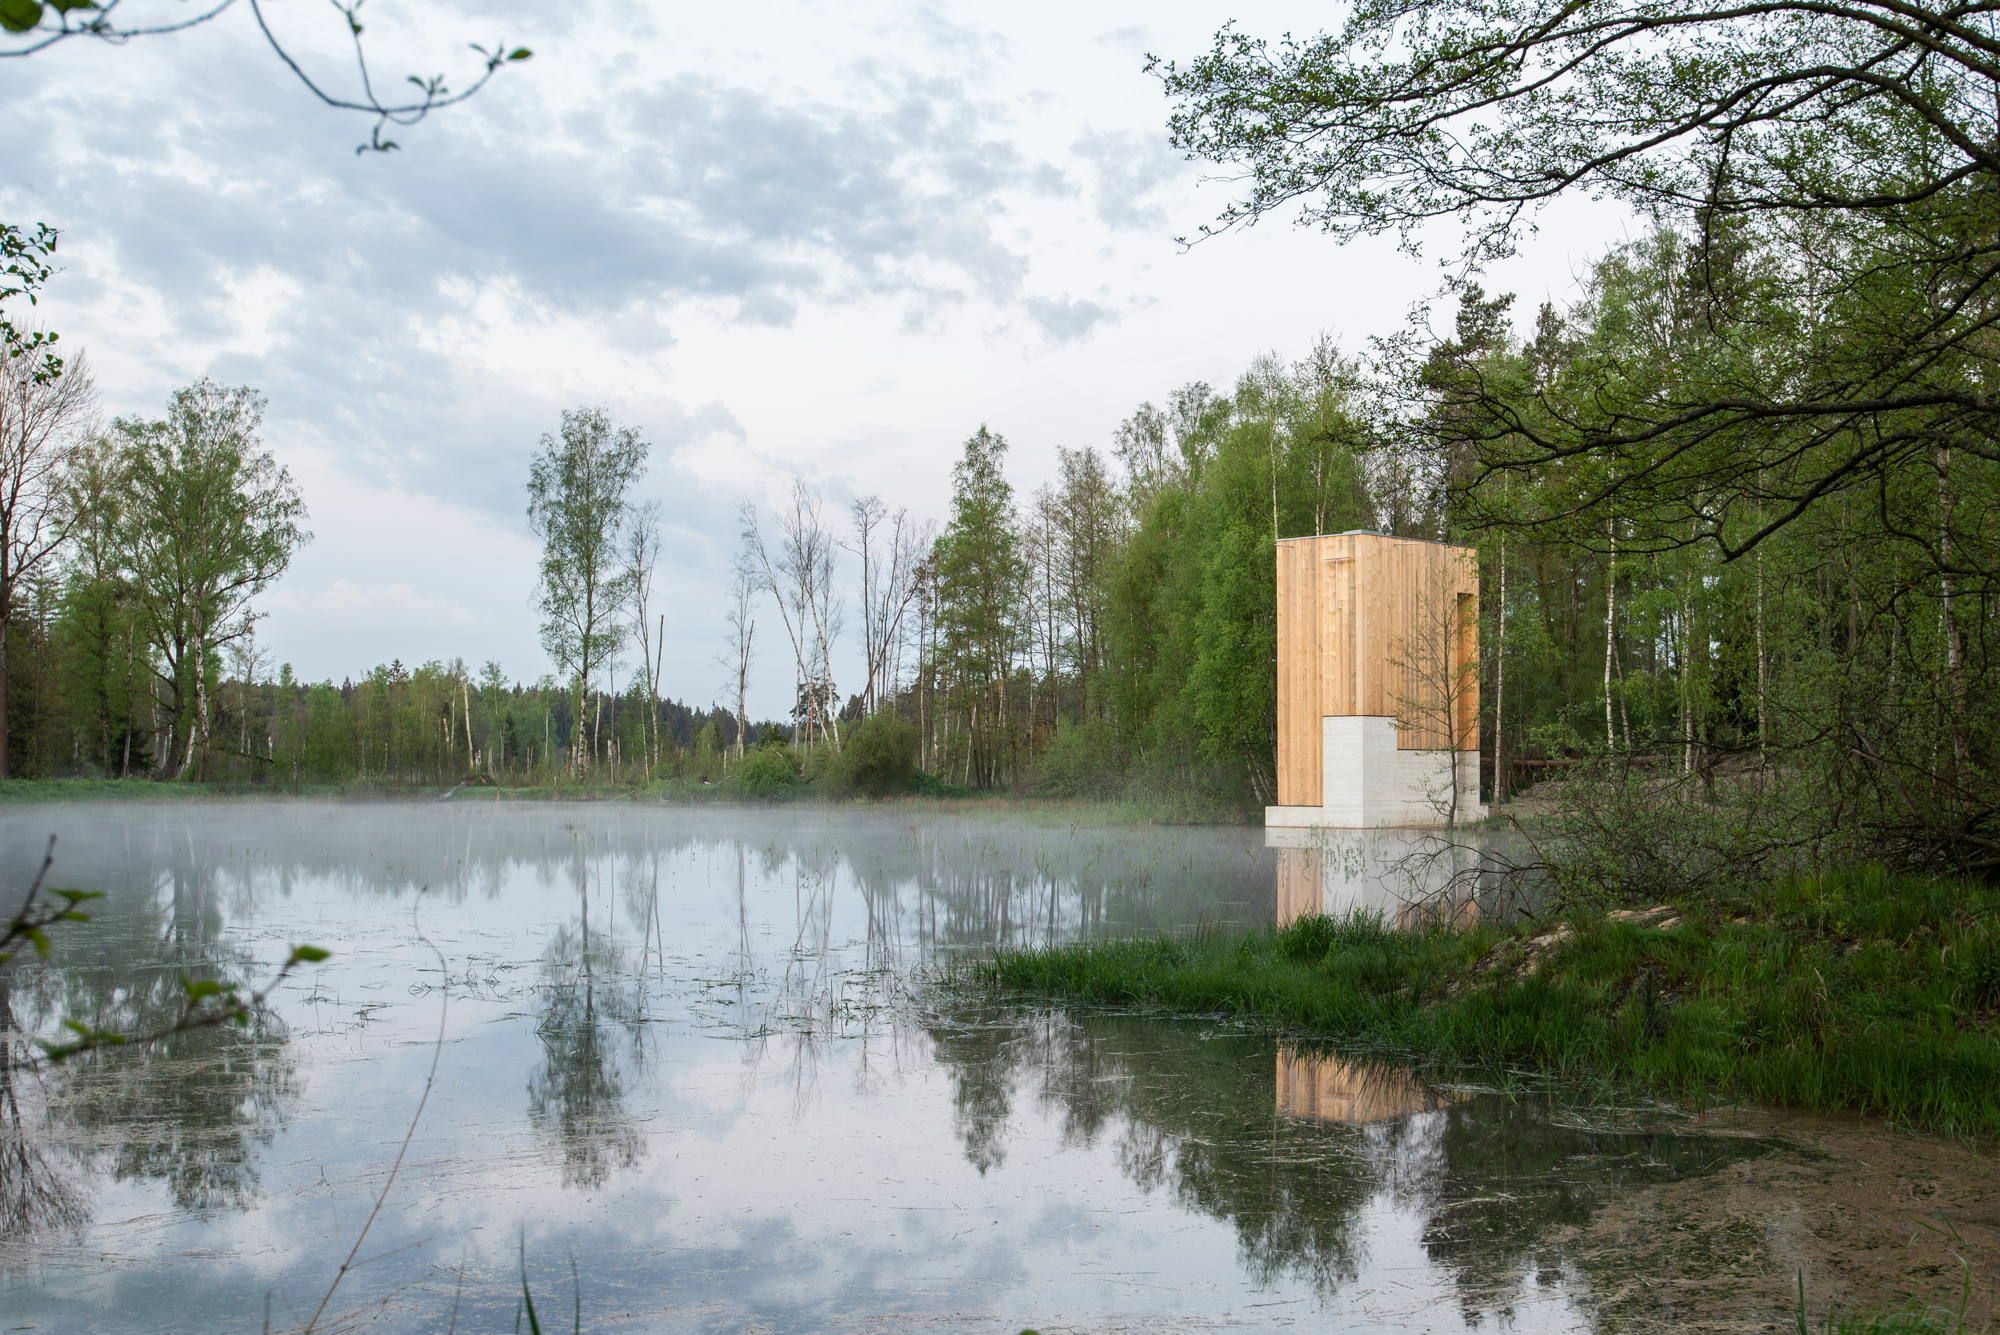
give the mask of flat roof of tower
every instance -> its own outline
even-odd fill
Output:
[[[1445,540],[1402,536],[1369,529],[1352,529],[1336,533],[1299,535],[1275,540],[1281,543],[1316,540],[1327,537],[1365,536],[1378,537],[1395,541],[1420,543],[1447,546],[1471,550],[1471,544],[1450,542]]]

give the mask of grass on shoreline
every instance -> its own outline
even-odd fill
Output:
[[[1986,1138],[2000,1135],[2000,891],[1976,885],[1897,876],[1866,869],[1682,904],[1653,923],[1584,915],[1556,926],[1399,932],[1373,920],[1304,919],[1287,928],[1238,938],[1214,935],[1105,943],[1003,953],[976,971],[1000,989],[1070,1001],[1232,1016],[1505,1081],[1544,1079],[1598,1093],[1638,1091],[1693,1105],[1738,1101],[1876,1115],[1916,1129]]]

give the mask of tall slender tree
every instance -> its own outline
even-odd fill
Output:
[[[754,599],[760,582],[755,556],[747,544],[739,549],[731,565],[725,618],[727,629],[725,648],[719,660],[727,675],[725,690],[733,703],[735,719],[735,754],[741,760],[747,745],[747,704],[748,680],[754,656],[755,634]]]
[[[640,685],[645,711],[641,721],[648,769],[659,764],[659,691],[664,643],[664,614],[660,616],[657,629],[651,624],[653,580],[661,539],[658,502],[648,502],[634,508],[626,533],[626,556],[630,574],[632,627],[642,652]]]
[[[535,602],[542,615],[541,636],[544,648],[569,677],[572,693],[570,768],[580,776],[588,764],[584,730],[585,706],[593,674],[620,648],[623,628],[620,619],[632,592],[633,571],[623,558],[624,537],[632,512],[631,492],[645,468],[650,446],[633,427],[616,427],[602,407],[564,410],[558,431],[541,437],[540,451],[529,468],[527,512],[531,529],[544,543]]]
[[[982,425],[966,442],[953,472],[952,515],[936,549],[939,651],[952,694],[963,716],[967,742],[966,769],[972,782],[988,786],[1000,780],[1011,766],[1013,743],[1009,682],[1022,636],[1020,597],[1027,573],[1016,525],[1013,489],[1003,473],[1008,442]]]

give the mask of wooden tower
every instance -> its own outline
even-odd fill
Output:
[[[1478,577],[1474,549],[1366,532],[1287,539],[1277,542],[1277,806],[1267,809],[1267,825],[1438,825],[1483,817],[1478,800]]]

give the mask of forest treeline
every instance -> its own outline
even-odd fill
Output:
[[[1467,286],[1446,335],[1349,359],[1325,339],[1294,363],[1264,355],[1229,386],[1190,384],[1138,407],[1103,445],[1059,450],[1054,477],[1029,487],[1013,475],[1005,438],[982,425],[960,445],[948,504],[934,525],[864,497],[839,513],[802,481],[770,515],[745,508],[711,703],[694,708],[661,695],[662,611],[650,593],[659,519],[640,503],[647,442],[597,409],[566,413],[527,478],[529,522],[545,544],[537,603],[555,673],[521,684],[495,664],[391,664],[346,681],[301,682],[257,645],[253,605],[305,539],[303,498],[258,438],[259,396],[202,382],[175,395],[163,418],[97,425],[87,362],[8,361],[1,619],[9,773],[199,777],[268,783],[731,779],[763,792],[835,772],[860,732],[885,778],[869,783],[1132,797],[1245,814],[1273,798],[1275,539],[1359,528],[1475,544],[1482,583],[1482,784],[1502,804],[1535,778],[1595,776],[1579,809],[1606,828],[1677,827],[1659,842],[1698,876],[1706,858],[1782,859],[1851,844],[1904,862],[1996,864],[1996,543],[2000,466],[1984,437],[1967,444],[1929,418],[1875,422],[1876,445],[1795,416],[1661,411],[1760,378],[1825,376],[1878,356],[1883,321],[1937,308],[1935,286],[1895,262],[1894,238],[1777,236],[1707,206],[1605,254],[1569,308],[1543,306],[1521,337],[1509,300]],[[752,724],[744,698],[752,664],[770,655],[792,668],[797,700],[787,719]],[[1930,363],[1939,402],[1985,392],[1986,353],[1969,343],[1952,368]],[[1867,285],[1826,279],[1828,250],[1883,246]],[[1688,848],[1690,818],[1713,832],[1712,848]]]

